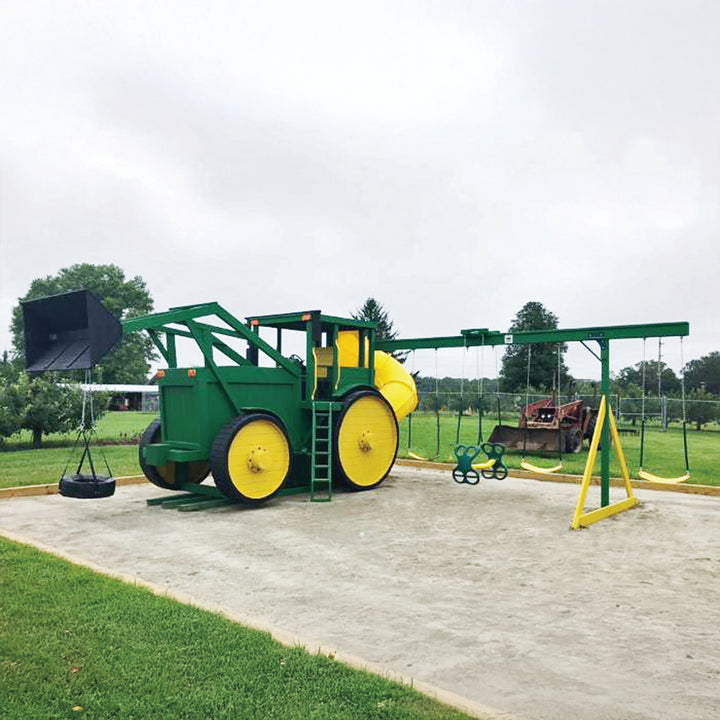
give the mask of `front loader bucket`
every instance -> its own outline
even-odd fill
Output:
[[[96,365],[103,356],[107,354],[122,336],[122,325],[90,291],[81,290],[23,302],[24,331],[26,367],[29,372],[42,372],[48,370],[77,370],[88,369]]]
[[[544,451],[549,453],[558,452],[558,429],[531,428],[527,429],[504,425],[497,425],[493,430],[489,438],[489,442],[501,443],[508,449],[525,450],[529,452]]]

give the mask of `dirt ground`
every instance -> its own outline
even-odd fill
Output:
[[[377,491],[336,495],[332,504],[310,504],[304,496],[279,498],[259,509],[227,508],[191,513],[146,506],[145,500],[163,492],[147,485],[120,488],[112,499],[82,502],[49,495],[0,502],[0,529],[51,546],[80,559],[184,593],[205,605],[215,605],[302,638],[308,648],[324,645],[516,717],[537,720],[588,718],[594,720],[716,720],[720,715],[720,498],[639,491],[640,507],[575,533],[568,529],[579,486],[510,478],[470,487],[454,483],[447,472],[398,467]],[[597,503],[598,488],[592,488],[589,501]]]

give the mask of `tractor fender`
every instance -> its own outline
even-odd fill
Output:
[[[340,401],[344,401],[346,399],[351,395],[359,391],[370,391],[375,393],[380,394],[378,388],[373,385],[361,383],[357,383],[343,388],[343,392],[339,399]]]
[[[258,414],[268,415],[275,419],[287,437],[290,438],[285,423],[279,415],[270,409],[263,407],[256,407],[245,406],[238,408],[241,415],[251,414],[260,413]],[[292,444],[291,446],[291,454],[292,452]]]

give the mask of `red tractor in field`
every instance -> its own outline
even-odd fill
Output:
[[[592,437],[595,423],[596,412],[582,400],[578,400],[558,406],[553,398],[543,400],[528,404],[521,412],[517,427],[506,425],[497,425],[491,433],[489,441],[503,444],[509,449],[519,449],[525,451],[538,451],[570,453],[577,453],[581,451],[583,439]]]

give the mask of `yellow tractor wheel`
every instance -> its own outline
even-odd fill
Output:
[[[144,456],[144,447],[161,441],[161,420],[155,420],[148,427],[140,438],[138,454],[140,467],[150,482],[164,489],[175,490],[179,489],[177,482],[177,470],[179,463],[171,462],[161,466],[151,465],[146,462]],[[200,484],[208,475],[211,469],[207,460],[182,464],[187,466],[187,484]]]
[[[379,393],[367,390],[354,393],[347,398],[336,427],[335,436],[335,449],[336,467],[341,481],[350,488],[356,490],[366,490],[377,486],[384,480],[394,463],[398,449],[399,435],[396,417],[390,405]]]
[[[210,458],[210,463],[216,486],[227,498],[248,503],[257,503],[267,500],[280,490],[290,472],[291,456],[290,444],[286,431],[277,418],[263,413],[253,413],[234,419],[222,429],[214,442]]]

